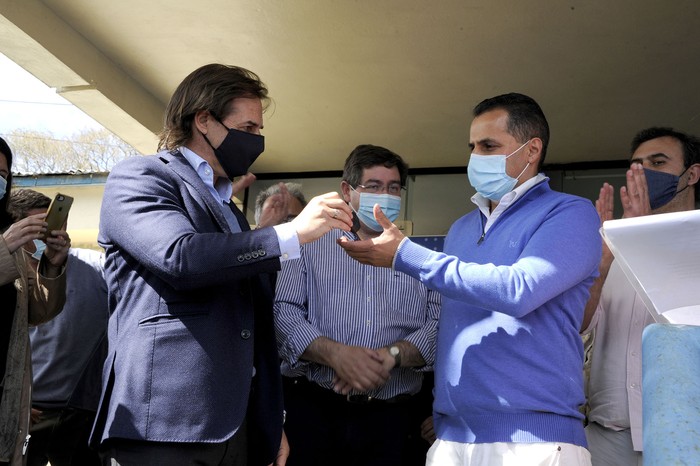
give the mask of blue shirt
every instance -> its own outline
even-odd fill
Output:
[[[304,375],[312,381],[330,390],[335,373],[330,367],[302,360],[301,356],[312,341],[322,336],[343,344],[374,348],[384,347],[403,339],[417,346],[427,365],[421,368],[394,368],[387,384],[370,392],[372,396],[385,399],[401,394],[413,394],[420,390],[423,370],[431,370],[434,361],[436,331],[440,305],[439,295],[416,280],[400,272],[361,264],[348,256],[335,240],[344,234],[352,239],[357,239],[350,233],[334,230],[317,241],[303,246],[300,260],[284,262],[278,277],[275,304],[275,320],[279,352],[282,359],[282,374],[288,376]]]
[[[207,187],[212,196],[223,205],[228,205],[233,194],[231,182],[225,178],[219,178],[215,184],[213,170],[207,161],[188,148],[183,146],[178,149],[184,157],[197,173],[199,177]],[[280,262],[298,258],[300,246],[296,230],[289,224],[282,224],[273,226],[277,235],[281,253],[280,258]],[[228,212],[222,208],[232,232],[241,232],[241,227],[231,217]]]

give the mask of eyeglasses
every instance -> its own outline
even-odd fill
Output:
[[[397,183],[386,186],[378,184],[371,184],[367,185],[357,184],[357,187],[360,188],[369,193],[375,194],[385,192],[392,195],[399,196],[401,192],[405,187]]]

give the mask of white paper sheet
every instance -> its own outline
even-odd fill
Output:
[[[658,321],[680,324],[700,325],[700,210],[684,212],[653,215],[643,217],[606,221],[601,228],[602,235],[625,274],[644,301],[650,311],[657,316]]]

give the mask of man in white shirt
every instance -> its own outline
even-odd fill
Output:
[[[592,288],[582,327],[584,334],[594,332],[593,350],[588,391],[589,412],[586,433],[593,466],[611,466],[642,465],[642,331],[646,326],[655,321],[615,261],[610,251],[604,244],[599,276]],[[653,127],[643,130],[634,137],[632,144],[631,169],[626,173],[626,187],[619,188],[625,218],[661,213],[687,211],[696,208],[700,192],[697,188],[700,175],[700,139],[668,128]],[[614,188],[606,182],[601,189],[596,206],[602,221],[613,219]]]

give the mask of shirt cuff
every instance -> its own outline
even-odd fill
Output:
[[[392,271],[395,271],[395,267],[397,258],[402,247],[405,243],[406,241],[410,241],[408,237],[404,237],[402,241],[401,241],[394,254],[394,256],[392,260],[392,265],[391,267]]]
[[[286,261],[300,258],[300,245],[296,231],[291,223],[285,223],[283,224],[273,226],[277,235],[280,252],[280,262],[284,262]]]

